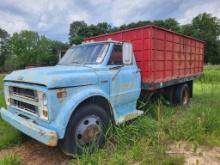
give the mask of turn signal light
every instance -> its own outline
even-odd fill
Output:
[[[58,99],[62,99],[62,98],[66,97],[67,93],[65,89],[61,90],[58,90],[57,93],[57,97]]]
[[[43,110],[43,116],[46,118],[48,118],[48,111]]]

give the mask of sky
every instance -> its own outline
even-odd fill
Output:
[[[68,42],[68,35],[70,22],[83,20],[88,24],[96,24],[100,22],[107,22],[113,26],[118,26],[141,20],[150,20],[174,18],[181,24],[186,24],[191,22],[192,18],[196,16],[200,13],[206,12],[220,18],[220,0],[0,0],[0,27],[12,34],[23,30],[30,30],[35,31],[42,35],[44,35],[51,39],[64,42]]]

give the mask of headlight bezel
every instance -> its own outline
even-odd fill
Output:
[[[42,98],[43,96],[42,100],[43,98],[43,105],[46,106],[48,105],[48,101],[46,93],[43,93]]]
[[[39,108],[38,110],[39,112],[39,117],[44,120],[48,121],[49,119],[48,103],[48,99],[47,94],[46,92],[38,91]]]
[[[10,99],[9,101],[10,96],[9,98],[10,91],[9,90],[9,86],[4,85],[4,96],[6,105],[9,106],[10,104]]]

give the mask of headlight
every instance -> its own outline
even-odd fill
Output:
[[[43,101],[43,105],[46,106],[47,104],[47,97],[45,93],[44,92],[42,97]]]
[[[48,120],[49,118],[48,112],[48,108],[47,106],[48,102],[46,93],[42,92],[39,91],[38,94],[39,101],[40,105],[39,110],[39,114],[40,118],[45,119],[43,120]]]

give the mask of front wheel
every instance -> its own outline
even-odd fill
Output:
[[[92,152],[94,149],[99,148],[103,146],[105,141],[105,133],[110,120],[108,115],[106,111],[101,107],[97,105],[93,104],[88,104],[79,108],[76,112],[71,118],[67,127],[67,128],[64,139],[63,138],[60,144],[60,145],[63,151],[69,155],[81,154],[84,152]]]

